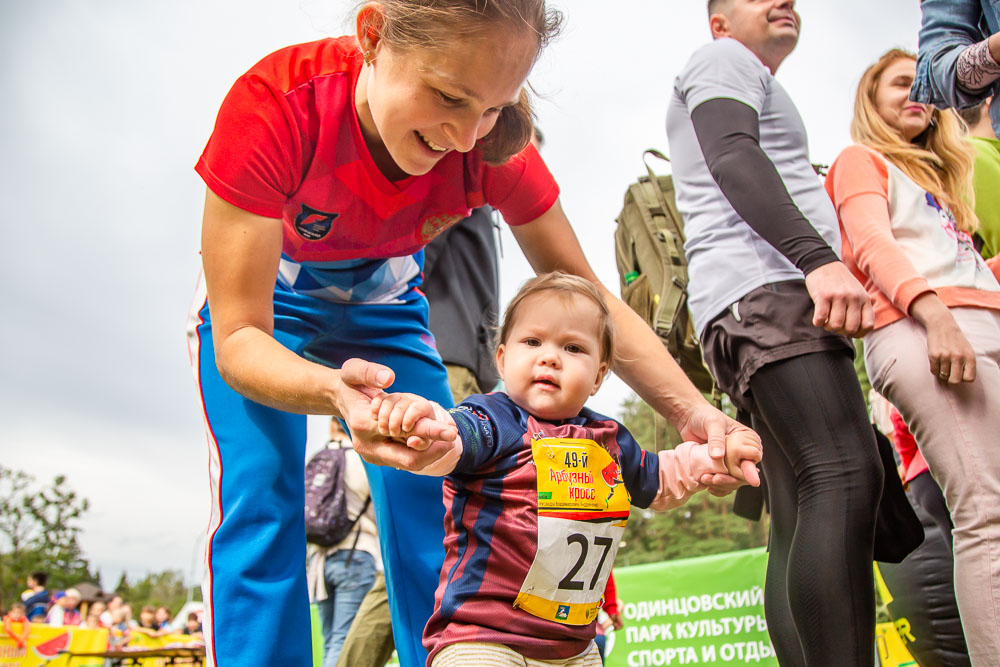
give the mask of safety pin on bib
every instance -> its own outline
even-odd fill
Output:
[[[516,609],[520,608],[520,595],[518,595],[512,604],[512,608]],[[532,585],[525,590],[520,592],[525,595],[529,595],[533,591],[535,587]]]
[[[555,460],[555,454],[554,452],[546,441],[547,439],[543,432],[544,431],[539,431],[533,434],[533,438],[538,441],[545,446],[548,451],[547,457],[551,459]]]

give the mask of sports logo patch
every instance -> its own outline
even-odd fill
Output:
[[[295,217],[294,226],[297,233],[303,238],[309,241],[321,240],[329,234],[332,228],[334,220],[339,217],[340,213],[328,213],[311,207],[302,202],[300,213]]]
[[[568,605],[558,605],[556,616],[557,619],[564,620],[568,618],[570,609]]]
[[[429,217],[423,220],[421,230],[421,237],[424,242],[428,243],[441,233],[453,225],[462,220],[466,216],[458,214],[442,214]]]

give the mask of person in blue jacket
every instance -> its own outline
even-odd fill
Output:
[[[922,19],[916,77],[911,90],[911,97],[914,101],[932,104],[940,108],[967,108],[980,103],[998,92],[1000,77],[1000,4],[994,0],[922,0],[921,5]],[[1000,134],[1000,105],[991,107],[990,116],[994,132]]]

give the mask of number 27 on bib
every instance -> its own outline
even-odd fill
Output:
[[[630,498],[621,478],[619,465],[605,449],[592,440],[568,438],[547,438],[538,433],[532,441],[532,454],[537,473],[538,509],[537,552],[513,606],[539,617],[570,625],[587,625],[596,618],[607,581],[629,516]]]

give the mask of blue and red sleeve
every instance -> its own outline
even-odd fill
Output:
[[[498,459],[520,450],[524,445],[525,413],[512,402],[504,393],[496,393],[471,396],[450,411],[463,442],[463,454],[453,474],[471,474],[489,466]]]

